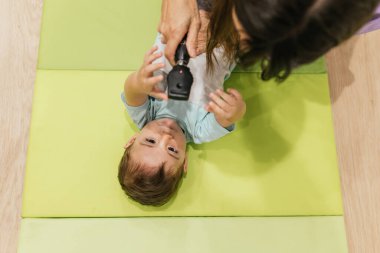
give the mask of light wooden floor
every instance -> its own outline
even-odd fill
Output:
[[[380,30],[369,34],[355,37],[348,42],[330,52],[327,57],[328,61],[331,96],[333,108],[337,150],[339,157],[348,241],[351,253],[380,253],[380,65]],[[42,7],[42,0],[0,0],[0,253],[16,253],[20,216],[21,198],[25,160],[28,141],[28,134],[39,39],[40,24]]]

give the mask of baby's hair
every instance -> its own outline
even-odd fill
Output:
[[[118,176],[119,182],[122,188],[127,195],[134,200],[144,205],[161,206],[168,202],[177,190],[180,180],[182,177],[183,168],[179,168],[173,172],[171,171],[165,171],[164,164],[159,164],[157,168],[152,168],[146,169],[144,164],[131,158],[131,150],[133,145],[126,148],[123,156],[120,162]]]

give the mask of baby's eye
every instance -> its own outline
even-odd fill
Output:
[[[153,144],[157,143],[156,142],[154,139],[150,138],[146,138],[145,140],[150,143]]]
[[[169,145],[168,150],[175,153],[179,153],[178,152],[174,147],[170,147]]]

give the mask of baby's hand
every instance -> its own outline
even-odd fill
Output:
[[[239,120],[242,119],[246,111],[246,105],[241,95],[237,90],[233,89],[227,89],[227,93],[219,89],[216,92],[210,93],[209,97],[213,100],[209,102],[206,106],[206,110],[215,114],[215,117],[219,124],[224,127],[228,127]]]
[[[158,47],[154,45],[145,55],[143,64],[137,72],[136,79],[137,77],[136,83],[139,85],[136,88],[139,92],[148,95],[158,98],[166,100],[168,99],[167,94],[156,87],[156,83],[157,84],[164,79],[162,75],[153,76],[154,71],[156,71],[164,67],[164,63],[153,63],[154,61],[162,56],[162,52],[157,52]]]

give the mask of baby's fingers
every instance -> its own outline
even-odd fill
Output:
[[[211,103],[210,101],[206,107],[206,110],[215,114],[215,115],[222,116],[225,114],[225,111],[215,103],[211,101]]]
[[[240,93],[235,89],[229,88],[227,91],[232,95],[238,100],[242,100],[243,99]]]
[[[158,83],[163,80],[163,75],[159,75],[155,76],[148,78],[145,79],[145,84],[150,85],[148,86],[153,86],[157,84]]]
[[[164,67],[164,64],[162,63],[157,63],[155,64],[151,64],[147,65],[144,69],[145,74],[150,75],[155,71],[156,71]]]
[[[157,52],[158,47],[159,46],[155,45],[145,53],[144,59],[144,63],[146,63],[150,55],[151,56],[156,50]]]
[[[210,95],[209,96],[212,101],[217,105],[223,109],[226,110],[229,106],[220,96],[215,94],[216,93],[210,93]]]
[[[146,65],[150,64],[157,59],[158,59],[162,56],[162,52],[158,52],[154,53],[150,55],[146,58],[146,62],[145,63]]]
[[[149,94],[149,95],[159,99],[166,100],[168,100],[168,95],[164,92],[158,91],[154,91]]]
[[[231,95],[227,93],[220,89],[217,89],[216,92],[217,95],[219,96],[230,105],[234,105],[235,104],[235,100],[234,96]]]

